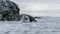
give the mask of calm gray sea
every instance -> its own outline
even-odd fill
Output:
[[[41,19],[37,19],[36,18],[37,22],[33,22],[29,23],[31,22],[27,23],[24,23],[20,21],[0,21],[0,34],[60,34],[60,18],[58,17],[59,18],[55,17],[56,18],[52,17],[54,18],[45,18]]]

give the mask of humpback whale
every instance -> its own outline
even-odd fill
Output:
[[[23,22],[37,22],[32,16],[25,14],[24,14],[20,15],[20,17],[22,19],[19,19]]]

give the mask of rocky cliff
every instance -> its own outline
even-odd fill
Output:
[[[1,17],[3,18],[1,19],[0,20],[5,20],[3,21],[8,20],[15,20],[15,16],[16,18],[19,14],[20,9],[19,8],[17,4],[9,0],[0,0],[0,14],[3,16],[0,16]]]
[[[32,16],[25,14],[22,15],[19,14],[20,9],[19,8],[17,4],[9,0],[0,0],[0,21],[20,21],[22,17],[23,18],[22,16],[24,15],[24,18],[27,18],[27,19],[29,18],[29,20],[31,22],[35,21],[36,22],[36,20]],[[26,19],[23,19],[24,21],[27,21]],[[28,16],[26,17],[26,16]],[[27,18],[27,17],[29,17]]]

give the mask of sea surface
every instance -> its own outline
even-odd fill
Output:
[[[60,34],[60,17],[53,17],[51,18],[47,18],[37,19],[36,18],[37,22],[32,22],[30,23],[31,22],[25,23],[24,23],[20,21],[0,21],[0,34]]]

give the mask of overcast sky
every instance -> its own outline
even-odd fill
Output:
[[[33,16],[51,16],[56,17],[60,17],[60,0],[10,0],[18,4],[21,10],[20,13],[22,14],[26,14],[24,13],[29,14]]]

